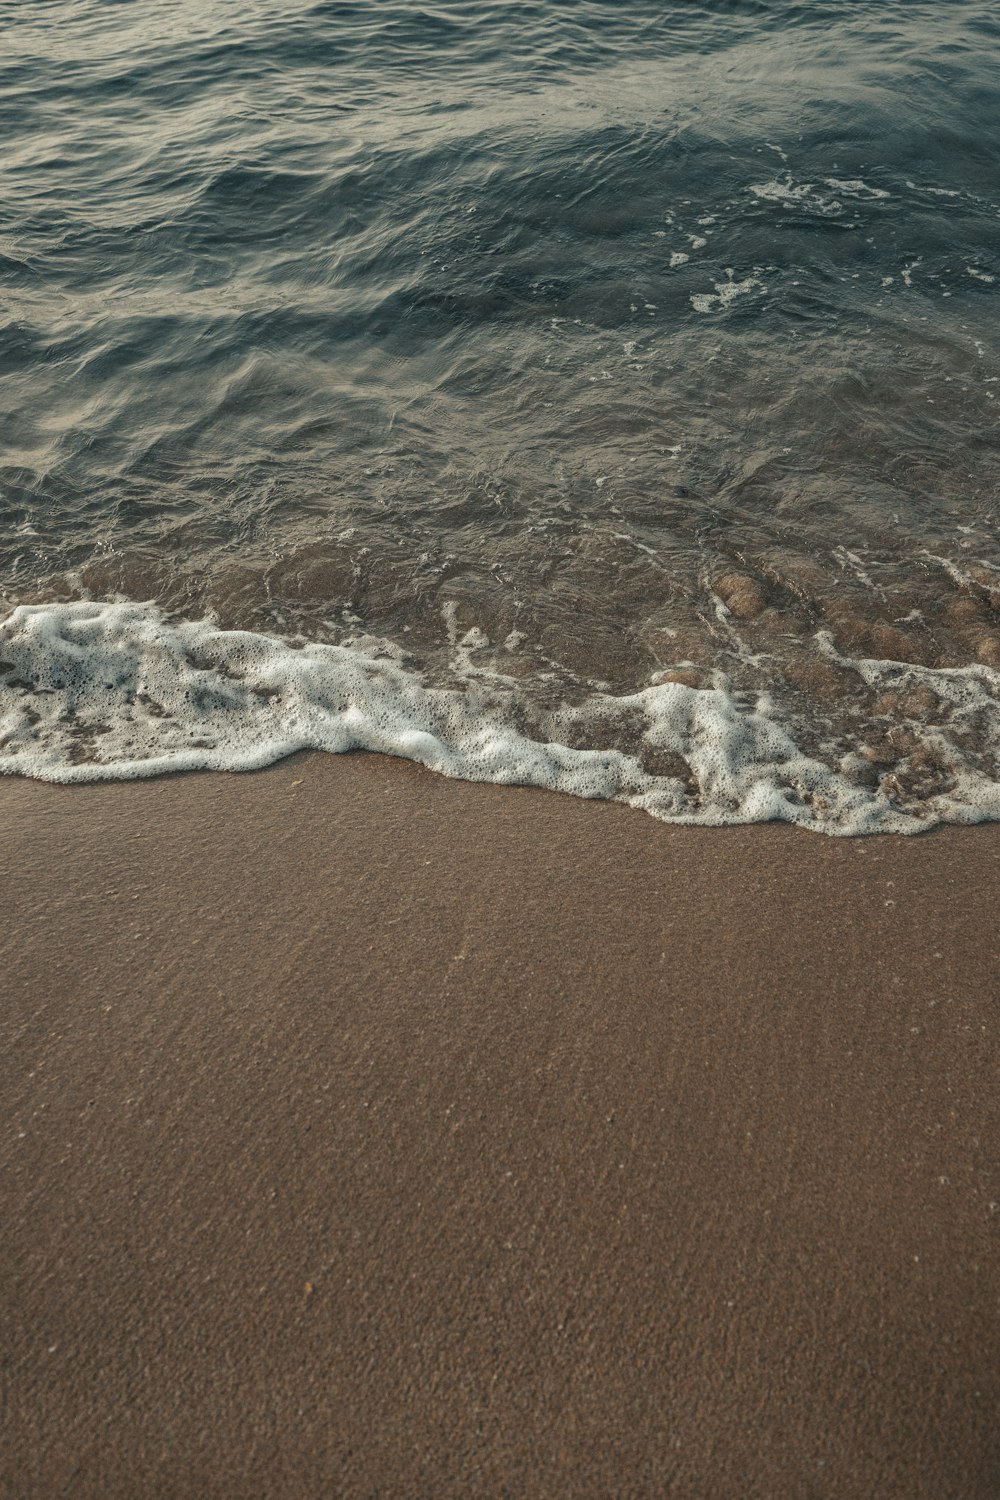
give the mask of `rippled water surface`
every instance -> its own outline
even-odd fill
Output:
[[[1000,12],[982,0],[807,4],[584,0],[306,3],[23,0],[4,24],[0,169],[0,598],[6,601],[153,599],[176,616],[387,653],[431,685],[494,681],[522,729],[545,738],[552,713],[672,681],[697,692],[720,687],[790,727],[798,745],[892,804],[937,817],[966,774],[995,783],[1000,739],[1000,433]],[[562,734],[586,747],[618,746],[657,762],[633,714],[604,714]],[[662,763],[698,799],[697,779],[672,750]]]

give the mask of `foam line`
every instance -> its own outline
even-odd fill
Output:
[[[473,781],[540,786],[582,797],[618,799],[667,821],[713,825],[782,819],[836,835],[880,831],[914,832],[937,820],[969,822],[1000,815],[995,782],[967,780],[949,804],[939,800],[920,818],[895,806],[890,797],[801,752],[763,699],[749,709],[722,687],[701,690],[670,682],[621,698],[596,695],[588,704],[551,715],[549,739],[531,739],[516,728],[514,691],[471,679],[463,690],[431,687],[396,662],[340,646],[289,642],[250,632],[221,630],[209,621],[173,621],[152,604],[87,602],[18,607],[0,627],[0,771],[57,782],[107,781],[201,768],[239,772],[259,768],[299,750],[371,750],[414,760],[444,775]],[[636,755],[616,749],[579,749],[562,742],[584,727],[613,731],[615,721],[644,722],[643,745],[661,759],[677,756],[686,774],[652,774]]]

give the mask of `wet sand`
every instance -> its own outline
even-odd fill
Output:
[[[121,787],[65,789],[0,781],[2,859],[3,1315],[0,1489],[6,1497],[525,1496],[995,1497],[1000,1491],[1000,1103],[998,1089],[1000,826],[916,838],[835,841],[787,829],[681,830],[613,805],[447,782],[405,763],[358,756],[299,758],[256,776],[189,776]]]

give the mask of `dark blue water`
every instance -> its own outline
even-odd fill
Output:
[[[24,0],[5,15],[0,63],[0,596],[5,600],[152,598],[179,614],[323,641],[389,640],[415,670],[448,680],[457,630],[478,632],[475,661],[524,682],[526,695],[577,701],[592,690],[633,691],[665,675],[776,696],[811,745],[877,746],[876,773],[902,775],[887,738],[902,714],[842,659],[908,663],[931,671],[1000,667],[998,504],[1000,447],[1000,10],[982,0],[816,4],[553,0],[536,3],[149,3],[145,0]],[[993,774],[988,735],[975,752]]]

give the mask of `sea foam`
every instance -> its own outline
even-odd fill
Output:
[[[391,658],[353,648],[282,640],[251,632],[222,630],[209,621],[174,621],[152,604],[81,602],[18,607],[0,627],[0,771],[63,783],[127,779],[196,768],[239,771],[260,768],[298,750],[374,751],[414,760],[444,775],[474,781],[544,787],[582,797],[618,799],[666,821],[712,825],[781,819],[837,835],[879,831],[914,832],[938,820],[969,822],[1000,815],[995,782],[966,783],[960,797],[938,802],[921,818],[897,807],[889,796],[800,751],[788,731],[770,715],[765,697],[748,706],[723,686],[700,690],[671,681],[622,697],[596,695],[583,705],[551,714],[548,738],[531,738],[517,728],[514,689],[470,679],[463,687],[431,687]],[[560,741],[588,727],[591,739],[624,716],[643,725],[642,746],[677,774],[657,774],[644,766],[649,757],[613,749],[580,749]]]

